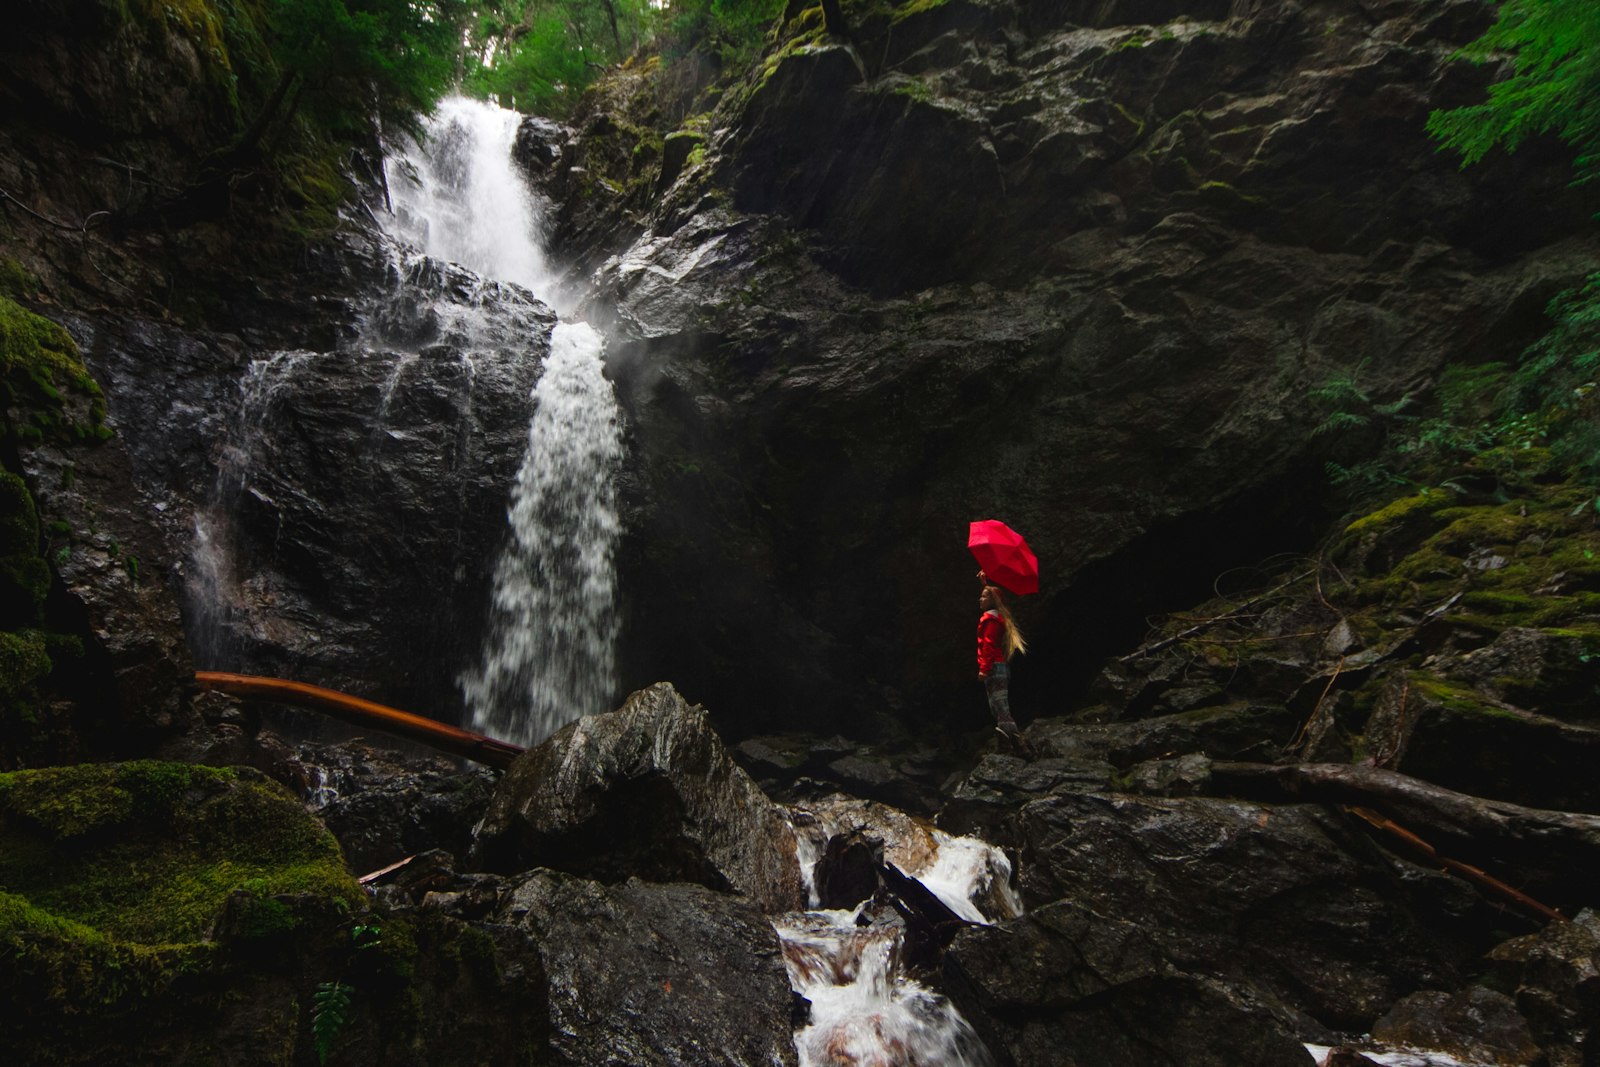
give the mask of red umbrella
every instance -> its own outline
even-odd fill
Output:
[[[968,546],[989,580],[1016,594],[1029,594],[1038,592],[1038,559],[1021,536],[998,520],[987,519],[970,523]]]

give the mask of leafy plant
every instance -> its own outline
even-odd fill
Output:
[[[1600,175],[1600,5],[1591,0],[1506,0],[1500,5],[1498,21],[1482,36],[1460,50],[1459,56],[1481,64],[1510,57],[1512,76],[1491,86],[1487,102],[1431,113],[1427,130],[1462,154],[1463,166],[1475,163],[1498,144],[1512,151],[1532,135],[1552,130],[1576,150],[1576,182],[1586,182]]]
[[[314,1047],[320,1063],[326,1063],[338,1034],[347,1021],[354,991],[353,987],[341,982],[323,982],[318,985],[313,996],[312,1025]]]

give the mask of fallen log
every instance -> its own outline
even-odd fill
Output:
[[[1598,890],[1591,873],[1600,869],[1600,815],[1546,810],[1459,793],[1395,771],[1366,765],[1324,764],[1275,765],[1219,761],[1212,765],[1212,792],[1260,800],[1325,802],[1352,808],[1372,808],[1405,827],[1425,835],[1434,846],[1464,860],[1517,878],[1518,884],[1569,905],[1593,904]]]
[[[522,747],[435,721],[418,715],[321,687],[283,679],[218,672],[195,672],[195,681],[200,688],[307,708],[359,726],[379,729],[479,763],[504,770],[524,751]]]

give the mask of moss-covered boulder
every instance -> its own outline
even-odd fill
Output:
[[[205,1062],[291,1063],[309,1021],[309,994],[317,978],[340,978],[339,929],[362,896],[332,838],[287,791],[251,772],[150,761],[17,771],[0,777],[0,995],[9,1007],[0,1017],[0,1043],[25,1062],[174,1062],[186,1056]]]

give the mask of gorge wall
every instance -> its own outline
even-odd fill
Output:
[[[1496,72],[1451,57],[1492,18],[1484,2],[1049,3],[953,0],[849,6],[849,39],[829,37],[817,9],[791,3],[766,57],[746,78],[693,104],[663,99],[643,61],[613,76],[568,129],[530,119],[525,158],[552,201],[552,241],[587,316],[610,334],[608,364],[625,410],[622,692],[670,677],[734,736],[781,728],[868,733],[973,721],[967,520],[999,516],[1025,533],[1045,564],[1043,592],[1020,606],[1035,652],[1017,666],[1017,703],[1035,717],[1061,711],[1105,656],[1137,642],[1149,614],[1199,600],[1220,573],[1279,551],[1309,551],[1332,514],[1308,390],[1351,371],[1381,400],[1426,387],[1443,364],[1510,358],[1544,329],[1543,305],[1594,262],[1593,194],[1573,190],[1562,146],[1540,143],[1461,173],[1422,130],[1428,110],[1477,99]],[[147,599],[194,586],[195,516],[220,492],[236,492],[234,614],[209,620],[191,604],[190,638],[219,623],[214,665],[285,672],[454,718],[456,674],[471,661],[549,313],[511,292],[488,342],[450,335],[437,306],[394,307],[388,296],[401,272],[369,236],[381,192],[308,243],[262,223],[293,203],[241,186],[216,201],[163,195],[196,185],[192,158],[229,118],[191,26],[116,20],[65,4],[38,7],[6,76],[7,252],[34,277],[22,300],[67,322],[103,387],[131,483],[122,528],[78,522],[84,559],[137,554]],[[223,467],[247,418],[236,384],[252,362],[289,353],[274,366],[308,376],[252,485],[230,487]],[[474,279],[443,273],[429,282],[440,305],[481,306]],[[91,76],[69,85],[39,57],[82,53]],[[35,488],[65,516],[71,488],[45,479]],[[186,672],[185,652],[144,649],[172,674]],[[475,345],[490,353],[469,390],[462,375]],[[111,205],[116,229],[76,225]]]
[[[644,74],[620,75],[567,136],[531,166],[560,200],[556,252],[600,274],[588,307],[615,332],[610,363],[633,421],[635,468],[624,588],[632,593],[632,677],[670,676],[722,715],[772,728],[970,713],[968,519],[998,516],[1024,532],[1044,563],[1043,591],[1020,608],[1035,651],[1016,668],[1018,702],[1045,716],[1060,710],[1101,656],[1137,642],[1148,614],[1196,599],[1220,573],[1278,551],[1309,551],[1332,515],[1308,391],[1338,372],[1356,372],[1372,395],[1390,400],[1428,385],[1443,364],[1511,358],[1543,330],[1543,304],[1594,262],[1593,195],[1570,190],[1565,150],[1548,143],[1462,171],[1423,131],[1428,111],[1478,99],[1496,72],[1451,57],[1493,19],[1485,3],[950,3],[854,6],[848,41],[824,34],[818,11],[793,4],[765,66],[665,139],[664,194],[652,199],[657,167],[616,149],[666,113]]]

